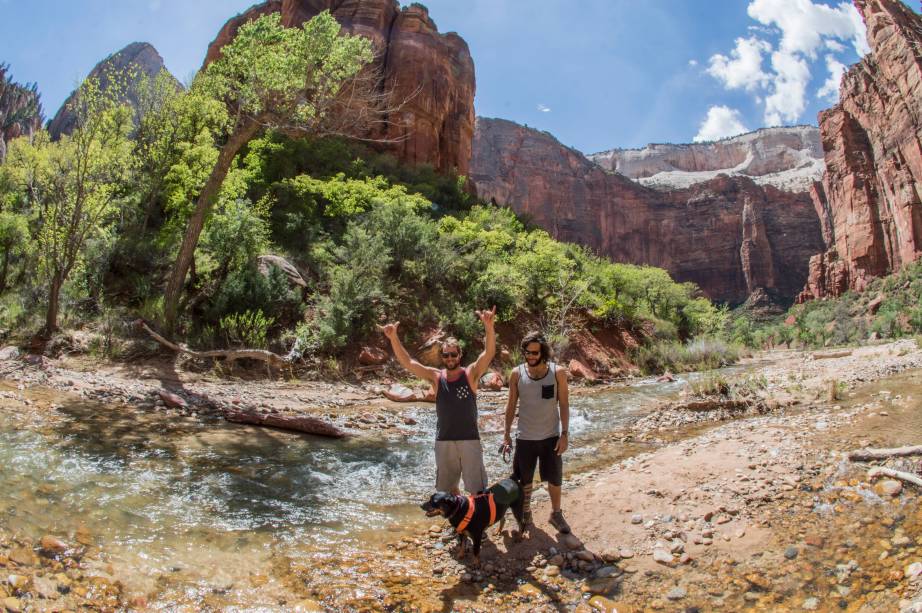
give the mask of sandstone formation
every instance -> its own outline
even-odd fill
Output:
[[[153,78],[166,68],[162,58],[152,45],[142,42],[135,42],[104,59],[93,68],[88,77],[98,79],[101,90],[106,90],[115,76],[127,79],[125,91],[120,100],[126,100],[137,109],[138,103],[138,93],[135,85],[142,76]],[[75,126],[76,118],[70,107],[77,92],[72,92],[48,125],[48,129],[52,139],[58,139],[62,135],[71,133]],[[177,80],[176,87],[182,87]]]
[[[30,136],[39,130],[43,121],[43,113],[39,95],[36,84],[20,84],[13,82],[8,65],[0,63],[0,164],[4,161],[8,142],[20,136]]]
[[[394,105],[401,104],[399,111],[388,117],[387,125],[368,136],[382,141],[379,146],[411,164],[430,164],[441,172],[468,174],[474,125],[474,101],[475,83],[474,66],[466,42],[455,33],[440,34],[424,6],[416,4],[401,8],[396,0],[269,0],[255,6],[227,22],[208,49],[206,64],[219,56],[221,47],[232,39],[240,25],[265,13],[280,12],[285,26],[296,27],[322,11],[329,10],[342,25],[345,32],[366,36],[373,42],[376,52],[375,68],[382,73],[381,92],[389,92]]]
[[[807,257],[823,244],[819,223],[808,194],[785,192],[771,186],[758,186],[751,178],[720,176],[689,188],[664,192],[647,188],[619,174],[608,172],[575,150],[567,148],[551,136],[504,120],[477,118],[471,176],[481,199],[507,205],[561,240],[584,244],[615,261],[653,265],[667,269],[677,280],[695,282],[712,299],[740,304],[758,290],[781,300],[794,298],[807,276]]]
[[[823,152],[818,128],[811,126],[766,128],[714,142],[686,144],[653,144],[641,149],[616,149],[589,155],[588,158],[606,169],[625,175],[649,187],[666,190],[686,187],[712,179],[720,174],[749,176],[759,185],[770,185],[788,191],[809,191],[813,183],[821,178],[824,170]]]
[[[867,25],[867,36],[872,52],[846,72],[840,85],[840,103],[820,115],[820,130],[825,154],[826,172],[821,183],[817,183],[812,194],[822,225],[827,250],[811,258],[809,280],[799,300],[836,296],[849,289],[862,289],[870,277],[886,275],[917,259],[922,251],[922,207],[919,184],[922,176],[922,19],[898,0],[854,0]]]

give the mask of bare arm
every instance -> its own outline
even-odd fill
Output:
[[[423,380],[433,383],[437,381],[439,376],[440,371],[436,369],[425,366],[412,358],[400,340],[397,333],[397,328],[400,322],[391,323],[378,327],[390,341],[392,349],[398,362],[406,369],[413,374]]]
[[[561,428],[561,435],[558,441],[556,448],[558,455],[562,455],[567,449],[569,444],[569,438],[568,434],[569,426],[569,402],[568,379],[568,373],[567,369],[558,366],[555,376],[558,388],[558,397],[559,413]]]
[[[511,444],[511,430],[515,417],[518,398],[518,383],[519,377],[517,369],[514,369],[510,375],[509,380],[509,395],[507,401],[505,413],[504,443]]]
[[[470,372],[474,380],[478,381],[487,371],[491,362],[495,355],[495,316],[496,308],[494,305],[491,310],[477,311],[478,317],[482,320],[485,330],[484,350],[470,368]]]

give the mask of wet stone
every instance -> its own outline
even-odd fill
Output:
[[[793,560],[797,557],[799,552],[797,548],[793,546],[790,546],[785,549],[784,553],[784,557],[789,560]]]

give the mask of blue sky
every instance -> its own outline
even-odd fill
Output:
[[[477,70],[477,115],[506,118],[551,132],[564,143],[588,153],[615,147],[639,147],[651,142],[687,142],[718,137],[769,125],[816,124],[816,112],[835,103],[837,75],[860,57],[864,28],[848,0],[431,0],[424,2],[441,31],[456,31],[468,41]],[[134,41],[148,41],[158,49],[170,71],[184,82],[199,68],[208,44],[229,17],[251,6],[252,0],[0,0],[0,61],[9,63],[16,82],[38,82],[47,116],[51,117],[78,81],[101,59]]]

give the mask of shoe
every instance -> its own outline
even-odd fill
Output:
[[[562,511],[555,511],[550,514],[549,523],[561,533],[566,534],[570,533],[571,531],[570,527],[563,516]]]

